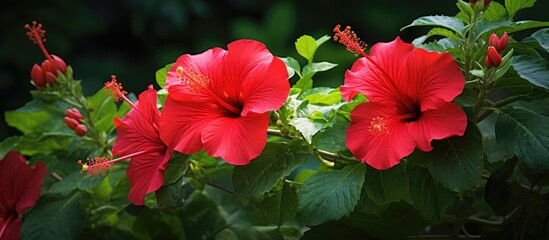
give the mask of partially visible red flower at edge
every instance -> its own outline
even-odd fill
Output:
[[[22,221],[20,215],[26,210],[34,205],[40,196],[42,181],[46,174],[46,166],[41,162],[37,162],[34,168],[28,166],[25,158],[19,152],[9,152],[0,163],[0,240],[14,240],[19,239]]]
[[[113,90],[113,96],[117,99],[122,99],[133,107],[121,120],[117,117],[113,120],[117,131],[117,137],[112,150],[114,155],[120,155],[121,157],[111,160],[104,157],[89,159],[87,165],[79,161],[83,170],[88,172],[88,175],[103,174],[110,169],[112,164],[119,161],[130,159],[129,166],[126,172],[131,186],[128,198],[135,205],[144,205],[144,196],[159,189],[162,185],[164,180],[164,173],[173,151],[166,146],[160,138],[158,128],[160,113],[157,107],[157,93],[151,85],[148,89],[140,94],[136,103],[132,102],[123,95],[127,92],[122,90],[121,84],[116,81],[116,77],[113,74],[112,81],[106,83],[105,88]]]
[[[356,44],[356,35],[348,29],[342,32],[336,26],[336,38],[354,51],[364,56],[356,61],[350,70],[346,72],[344,85],[340,87],[342,95],[348,102],[359,93],[363,93],[369,101],[358,105],[351,113],[351,123],[347,132],[347,146],[356,157],[377,169],[387,169],[399,163],[402,158],[413,152],[416,147],[423,151],[432,151],[431,140],[463,135],[466,127],[467,121],[465,113],[451,101],[462,92],[465,81],[459,67],[449,54],[430,52],[401,41],[398,37],[393,41],[388,43],[378,43],[371,48],[370,55],[365,54],[360,44]]]
[[[169,94],[164,106],[160,122],[160,131],[161,137],[168,145],[183,153],[189,154],[197,152],[204,148],[209,155],[222,158],[229,163],[237,165],[245,165],[260,154],[266,144],[267,132],[270,117],[267,111],[275,110],[281,107],[289,93],[289,86],[287,70],[283,62],[268,51],[264,44],[253,40],[238,40],[228,44],[228,50],[214,48],[197,55],[186,54],[179,57],[168,73],[166,84]]]

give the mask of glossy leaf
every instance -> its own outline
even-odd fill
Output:
[[[21,231],[21,239],[76,239],[78,235],[82,230],[84,226],[84,216],[80,207],[80,195],[78,193],[66,198],[51,202],[41,202],[31,210],[23,223]]]
[[[549,170],[549,129],[546,124],[549,122],[549,117],[543,116],[531,111],[524,109],[514,109],[511,107],[505,107],[498,110],[499,116],[495,126],[496,132],[496,140],[501,143],[509,150],[515,154],[530,167],[537,170]]]
[[[549,79],[546,77],[549,76],[549,62],[545,60],[528,56],[523,55],[513,57],[512,65],[513,67],[521,77],[527,80],[531,83],[542,88],[549,89]]]
[[[507,11],[504,6],[497,2],[493,1],[492,1],[482,16],[488,20],[491,21],[495,21],[507,17]]]
[[[505,0],[505,6],[508,12],[508,14],[510,18],[513,18],[518,11],[522,9],[533,7],[536,0]]]
[[[177,181],[185,174],[189,167],[190,162],[190,158],[189,155],[182,154],[177,152],[175,152],[172,156],[167,166],[166,170],[164,174],[164,185],[168,185],[176,182]]]
[[[434,180],[427,169],[420,167],[414,167],[409,171],[410,183],[410,189],[414,189],[410,192],[414,208],[415,207],[421,215],[430,221],[434,222],[438,222],[447,209],[451,206],[454,200],[454,193],[442,186]]]
[[[169,70],[173,65],[173,63],[165,65],[163,68],[158,69],[155,74],[156,81],[160,88],[164,88],[168,72],[169,72]]]
[[[363,184],[366,167],[360,163],[356,163],[346,167],[341,170],[336,170],[325,172],[320,172],[310,177],[298,191],[299,204],[298,208],[300,217],[306,225],[311,226],[317,225],[332,220],[337,220],[344,216],[349,214],[355,207],[360,197],[361,188]]]
[[[540,45],[541,46],[549,53],[549,28],[545,28],[538,31],[531,35],[531,37],[535,39]]]
[[[397,202],[409,195],[410,191],[408,181],[408,177],[402,164],[385,170],[377,170],[368,166],[366,171],[364,188],[369,198],[379,205],[391,202]]]
[[[283,143],[267,143],[267,145],[260,156],[250,162],[250,164],[242,166],[235,166],[233,173],[233,182],[235,186],[236,194],[241,197],[259,198],[264,194],[269,191],[282,179],[287,176],[296,168],[305,162],[308,156],[308,152],[299,149],[290,149],[290,145]]]
[[[458,34],[459,35],[461,35],[462,31],[463,31],[464,27],[463,23],[458,19],[454,17],[444,16],[425,16],[419,18],[415,20],[410,24],[402,28],[401,27],[401,31],[405,29],[410,27],[421,26],[431,26],[447,28],[452,30]]]
[[[256,205],[257,209],[258,221],[259,224],[274,224],[280,226],[284,222],[292,219],[296,216],[297,212],[297,206],[298,202],[297,195],[295,187],[293,187],[286,183],[283,183],[281,188],[281,190],[269,195]]]
[[[314,63],[307,64],[303,69],[303,75],[307,75],[308,73],[315,72],[315,73],[318,72],[327,71],[337,66],[338,65],[333,63],[327,62],[312,62]]]
[[[481,173],[483,169],[483,150],[482,137],[478,129],[474,123],[468,122],[467,128],[464,136],[457,136],[432,142],[433,150],[424,155],[425,160],[429,161],[428,168],[434,179],[445,187],[456,192],[461,192],[472,189],[480,180]]]
[[[304,35],[297,39],[296,43],[295,41],[295,46],[298,53],[300,55],[306,59],[311,63],[313,59],[317,48],[317,44],[314,38],[310,36],[306,35]]]

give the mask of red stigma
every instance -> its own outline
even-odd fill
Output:
[[[39,44],[39,42],[44,42],[47,40],[43,37],[45,37],[45,33],[46,31],[42,29],[43,25],[40,23],[38,23],[35,21],[32,22],[32,27],[28,24],[24,25],[25,29],[30,30],[26,33],[30,40],[34,42],[35,44]]]
[[[122,84],[117,82],[116,75],[111,75],[111,81],[106,82],[104,87],[102,88],[105,89],[110,89],[113,91],[112,92],[111,96],[117,101],[124,97],[125,94],[127,94],[127,92],[123,90]]]
[[[81,174],[84,171],[86,171],[88,176],[94,176],[100,174],[104,176],[106,176],[106,172],[111,169],[112,163],[110,163],[110,159],[106,157],[97,157],[93,158],[87,158],[87,163],[83,163],[82,160],[78,160],[78,164],[82,166]]]
[[[356,56],[361,55],[366,55],[364,51],[368,45],[361,41],[354,31],[352,31],[350,26],[348,26],[342,31],[340,30],[341,26],[341,25],[338,24],[333,30],[334,34],[335,32],[333,39],[346,46],[347,50],[352,53]]]

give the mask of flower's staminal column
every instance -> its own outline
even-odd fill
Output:
[[[33,20],[32,25],[27,24],[23,27],[29,31],[26,34],[32,42],[38,45],[42,53],[46,59],[42,63],[41,65],[35,64],[34,65],[31,70],[31,78],[34,83],[38,88],[42,89],[48,85],[52,85],[56,83],[56,79],[58,72],[65,73],[67,72],[67,66],[65,62],[59,57],[48,52],[44,44],[46,42],[45,35],[46,32],[43,28],[42,24]]]

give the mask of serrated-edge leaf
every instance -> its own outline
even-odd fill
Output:
[[[399,201],[404,198],[409,194],[408,178],[404,170],[403,165],[398,165],[386,170],[379,170],[368,167],[366,171],[365,180],[365,189],[368,196],[371,199],[378,205]]]
[[[516,70],[520,77],[537,86],[542,88],[549,89],[549,61],[540,58],[536,58],[524,55],[519,56],[514,56],[511,63],[514,69]]]
[[[497,2],[493,1],[489,4],[489,5],[487,9],[482,16],[487,19],[491,21],[494,21],[508,17],[507,16],[507,11],[504,6]]]
[[[537,170],[549,170],[549,129],[547,125],[549,118],[525,109],[515,109],[511,107],[505,107],[498,110],[499,115],[495,125],[496,131],[496,138],[497,142],[501,143],[509,150],[515,154],[530,167]]]
[[[458,18],[440,15],[436,15],[438,16],[426,16],[418,18],[415,20],[410,24],[400,29],[400,31],[401,31],[410,27],[421,26],[434,26],[447,28],[452,30],[461,36],[464,29],[463,21],[462,23]]]
[[[536,1],[537,0],[505,0],[505,6],[508,12],[509,16],[509,18],[513,18],[518,11],[522,9],[533,7]]]
[[[233,173],[233,181],[235,188],[236,194],[241,197],[259,198],[265,193],[271,190],[281,179],[290,174],[293,170],[306,161],[308,154],[305,152],[294,151],[292,152],[287,144],[283,143],[268,143],[260,156],[250,162],[250,164],[242,166],[235,166]]]
[[[426,36],[428,38],[434,36],[440,36],[447,37],[457,42],[461,41],[460,40],[455,34],[454,32],[448,29],[444,28],[434,28],[430,30]]]
[[[346,167],[341,170],[337,170],[325,172],[320,172],[307,179],[301,189],[298,190],[298,194],[299,202],[298,207],[299,215],[306,225],[311,226],[317,225],[332,220],[337,220],[344,216],[350,214],[358,202],[361,190],[363,184],[366,167],[360,163],[357,163]]]
[[[79,202],[80,196],[77,192],[70,197],[52,202],[42,203],[34,207],[29,213],[23,222],[21,230],[21,239],[76,239],[76,237],[84,227],[84,216],[80,208],[80,204]]]
[[[483,146],[482,137],[476,125],[472,122],[468,122],[464,136],[456,136],[441,140],[436,141],[432,143],[434,149],[423,156],[429,161],[428,168],[434,179],[445,187],[455,192],[462,192],[473,188],[480,181],[481,173],[483,169]]]
[[[295,43],[296,51],[297,49],[298,54],[302,56],[310,62],[314,61],[313,60],[314,55],[318,46],[317,45],[316,40],[312,37],[308,35],[304,35],[297,39]]]
[[[413,205],[423,217],[431,221],[435,222],[439,222],[444,213],[452,204],[455,198],[453,192],[443,187],[432,178],[427,169],[420,167],[416,167],[409,171],[410,185],[410,189],[414,190],[410,192],[413,204]]]

